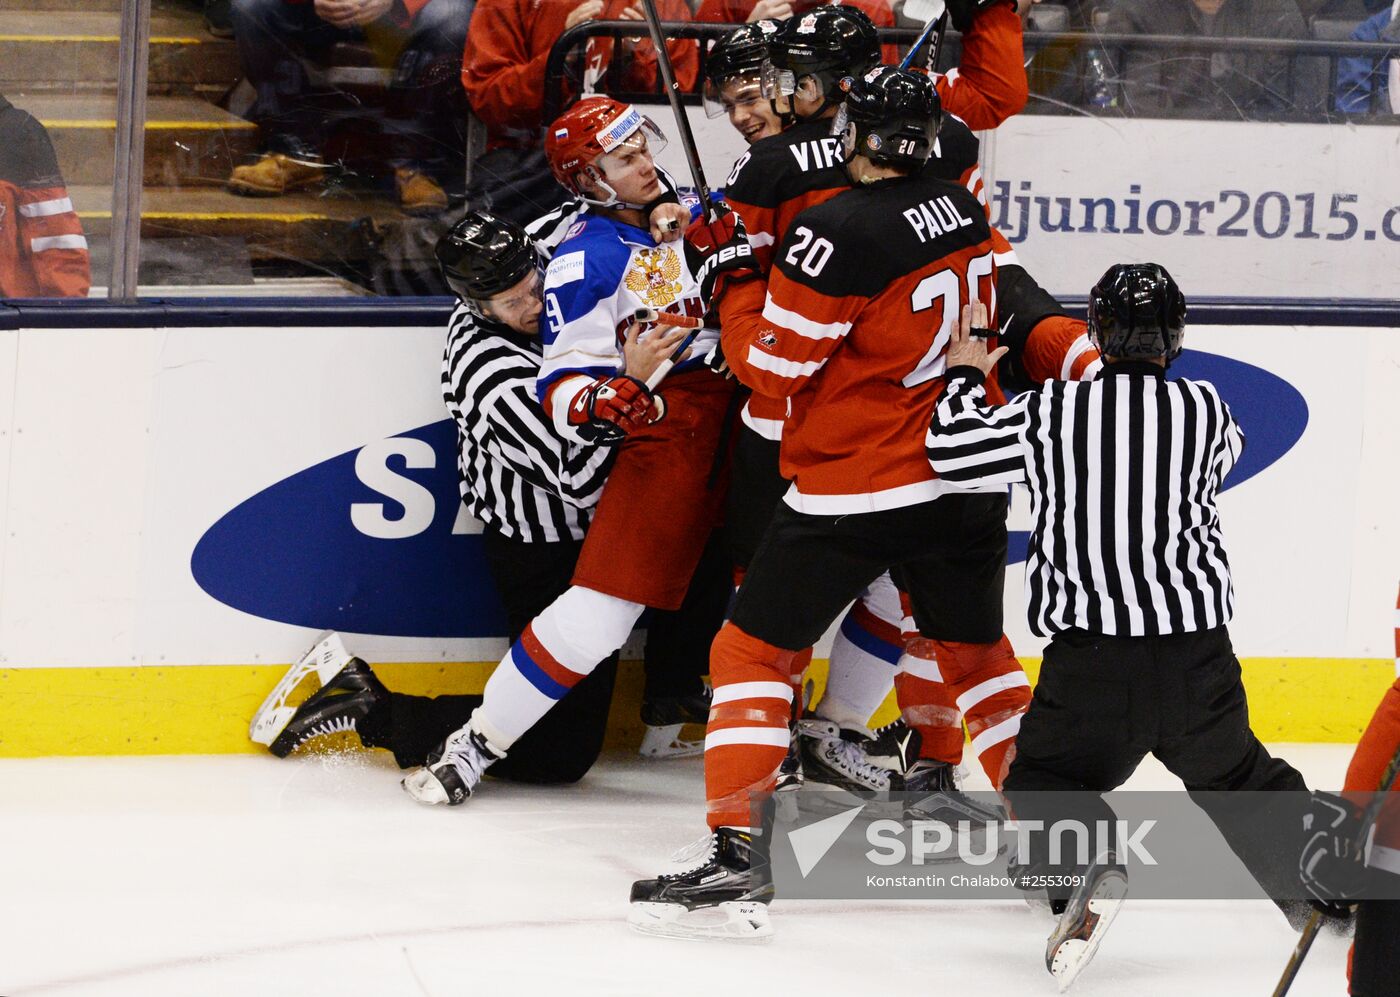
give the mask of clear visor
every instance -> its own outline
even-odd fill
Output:
[[[622,173],[635,166],[638,156],[649,156],[653,162],[667,146],[667,139],[650,117],[643,116],[639,127],[596,160],[596,164],[605,177]]]
[[[760,72],[761,95],[766,99],[772,100],[778,97],[791,97],[796,91],[796,78],[792,71],[779,69],[770,61],[765,61]]]
[[[717,87],[712,82],[707,81],[704,88],[703,103],[707,117],[714,119],[731,114],[737,110],[754,106],[765,99],[762,89],[760,77],[756,74],[728,78]]]
[[[842,103],[832,121],[830,135],[841,139],[843,161],[848,162],[854,157],[857,128],[849,120],[846,104]]]

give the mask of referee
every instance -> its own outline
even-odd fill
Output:
[[[1099,795],[1120,786],[1150,752],[1193,791],[1307,790],[1300,774],[1284,761],[1272,758],[1250,729],[1241,674],[1226,627],[1235,604],[1216,504],[1217,492],[1244,448],[1243,434],[1211,383],[1165,378],[1167,367],[1181,352],[1185,326],[1185,299],[1167,271],[1157,264],[1120,264],[1110,268],[1090,293],[1088,331],[1105,364],[1095,381],[1049,381],[997,409],[988,406],[982,382],[1005,348],[988,353],[979,328],[987,325],[985,306],[967,306],[948,352],[945,392],[936,407],[927,440],[928,458],[942,479],[965,484],[1025,484],[1030,490],[1034,523],[1026,561],[1026,591],[1031,630],[1051,639],[1003,789],[1019,820],[1068,816],[1046,791],[1079,791],[1073,817],[1113,821],[1113,812]],[[1283,834],[1300,825],[1304,794],[1268,795],[1194,796],[1256,879],[1275,897],[1283,896],[1297,852],[1285,858]],[[1126,876],[1110,855],[1091,864],[1083,887],[1051,893],[1052,907],[1061,918],[1047,948],[1047,967],[1064,988],[1087,962],[1126,892]],[[1037,871],[1073,875],[1075,868],[1042,866]]]

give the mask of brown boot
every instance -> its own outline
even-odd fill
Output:
[[[255,164],[239,166],[233,170],[227,183],[228,189],[233,193],[246,196],[276,196],[319,183],[326,175],[327,167],[292,158],[280,153],[266,153]]]
[[[418,169],[401,167],[395,169],[395,179],[401,210],[408,215],[428,215],[442,211],[447,207],[448,201],[446,194],[438,183],[427,174]]]

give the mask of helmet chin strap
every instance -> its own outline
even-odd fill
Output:
[[[617,208],[631,210],[644,210],[650,202],[644,203],[636,203],[625,201],[619,198],[615,190],[608,184],[599,171],[594,171],[591,166],[588,171],[594,184],[607,193],[607,200],[601,200],[579,191],[580,198],[588,205],[603,208]]]

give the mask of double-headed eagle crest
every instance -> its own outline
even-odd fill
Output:
[[[631,267],[625,276],[625,286],[646,300],[651,307],[658,308],[671,304],[681,295],[682,287],[679,278],[682,271],[682,264],[676,253],[669,247],[664,246],[636,251]]]

